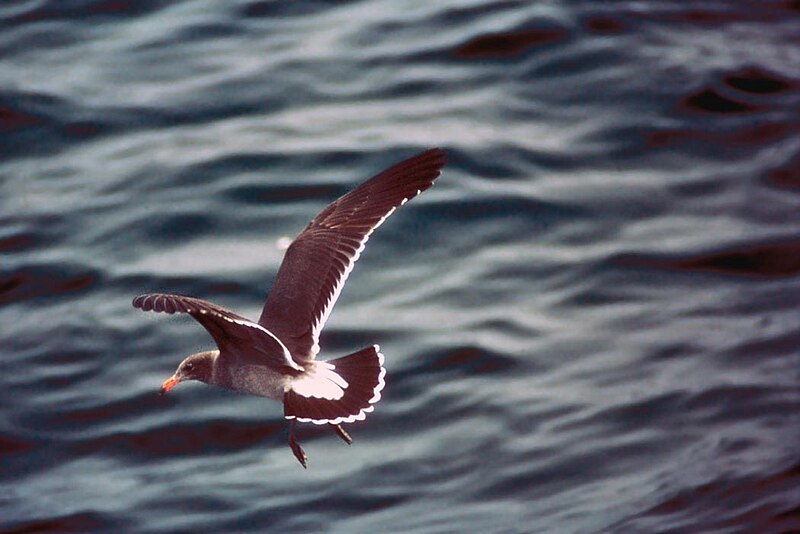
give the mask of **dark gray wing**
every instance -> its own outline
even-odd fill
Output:
[[[148,294],[134,297],[132,305],[140,310],[170,313],[188,313],[207,330],[216,343],[223,357],[226,353],[235,354],[246,359],[252,359],[253,363],[264,365],[283,372],[301,371],[304,369],[292,359],[286,346],[271,332],[262,326],[217,305],[197,298],[166,294]]]
[[[295,361],[301,365],[313,359],[319,350],[318,343],[319,335],[337,299],[348,276],[371,234],[395,209],[433,184],[445,162],[445,153],[439,149],[431,149],[395,165],[375,176],[329,205],[318,214],[288,248],[259,319],[259,324],[273,331],[287,347]]]

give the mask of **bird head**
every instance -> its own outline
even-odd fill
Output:
[[[162,395],[166,393],[179,383],[188,380],[197,380],[208,383],[211,379],[214,362],[220,351],[208,351],[194,354],[193,354],[182,361],[173,375],[163,382],[160,392]]]

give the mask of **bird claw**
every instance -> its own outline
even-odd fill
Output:
[[[330,424],[335,433],[344,441],[349,445],[352,444],[353,441],[351,437],[340,425],[336,424]]]
[[[304,469],[307,469],[307,456],[304,452],[300,445],[294,440],[290,440],[289,445],[294,455],[300,463]]]
[[[304,469],[307,469],[307,456],[297,441],[294,434],[294,421],[290,422],[289,432],[288,443],[294,455],[300,463]]]
[[[307,456],[298,442],[295,436],[295,422],[294,420],[289,423],[288,444],[294,455],[303,467],[307,469]],[[329,424],[333,431],[344,441],[349,445],[352,444],[352,438],[339,424]]]

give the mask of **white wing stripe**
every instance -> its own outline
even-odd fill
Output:
[[[334,305],[338,299],[348,277],[365,248],[371,234],[396,210],[397,206],[393,206],[385,215],[381,217],[371,229],[365,234],[352,258],[350,258],[344,270],[340,276],[324,307],[320,311],[319,315],[312,329],[312,334],[313,344],[311,350],[312,356],[316,356],[320,349],[318,342],[320,333],[327,321]],[[400,205],[408,201],[408,198],[404,198]],[[421,193],[418,189],[416,194]]]
[[[281,347],[286,365],[298,371],[304,371],[303,367],[298,365],[291,357],[289,350],[277,336],[259,324],[244,320],[239,320],[233,319],[224,315],[211,312],[216,316],[226,321],[243,326],[254,328],[270,336]],[[206,314],[208,310],[203,309],[199,310],[201,314]]]

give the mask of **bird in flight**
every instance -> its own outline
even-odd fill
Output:
[[[283,404],[285,419],[289,420],[288,445],[302,466],[307,468],[307,457],[294,435],[297,421],[329,426],[347,444],[353,441],[340,424],[363,420],[380,399],[385,382],[384,357],[377,344],[336,359],[324,361],[317,360],[320,334],[352,268],[362,252],[369,237],[397,208],[433,185],[446,161],[441,149],[430,149],[388,168],[330,204],[317,214],[287,249],[258,321],[252,321],[210,302],[191,297],[169,294],[145,294],[133,298],[133,306],[145,311],[189,314],[207,330],[218,349],[192,354],[182,361],[173,375],[162,383],[161,394],[165,393],[182,381],[193,380],[276,400]]]

